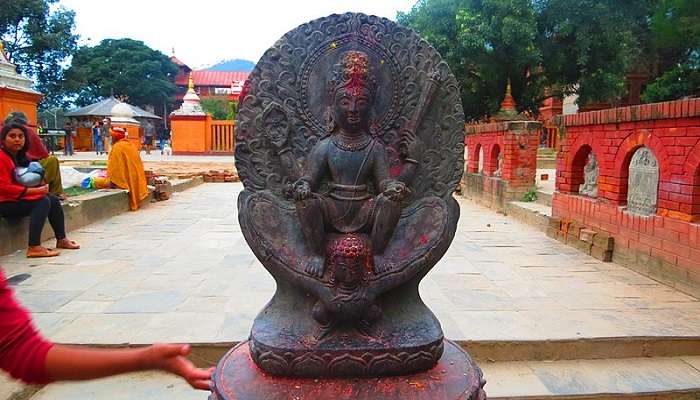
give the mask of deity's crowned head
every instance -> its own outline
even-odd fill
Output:
[[[359,51],[348,51],[341,55],[338,63],[333,66],[327,85],[329,103],[333,105],[336,123],[347,132],[366,129],[372,101],[377,89],[377,84],[373,73],[370,68],[369,58],[366,53]]]
[[[333,66],[328,83],[329,94],[333,95],[339,90],[343,89],[348,91],[354,95],[359,95],[363,90],[367,90],[374,96],[376,89],[376,80],[370,70],[369,59],[366,53],[359,51],[349,51],[342,54],[338,63]]]

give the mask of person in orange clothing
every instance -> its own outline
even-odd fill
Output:
[[[38,187],[27,187],[19,183],[15,173],[17,167],[26,167],[30,165],[27,156],[30,144],[27,139],[29,134],[27,126],[17,122],[11,122],[5,124],[0,131],[0,216],[11,217],[30,216],[29,237],[27,257],[51,257],[59,255],[58,251],[41,246],[41,233],[47,218],[55,234],[57,248],[68,249],[76,249],[80,247],[75,241],[69,240],[66,236],[63,211],[59,199],[49,192],[49,187],[42,181]]]
[[[144,167],[138,151],[132,144],[125,140],[123,140],[126,136],[126,131],[120,127],[112,127],[112,148],[108,158],[106,178],[95,178],[94,183],[97,188],[117,187],[129,191],[130,207],[132,211],[138,209],[140,202],[144,200],[148,195],[148,191]]]

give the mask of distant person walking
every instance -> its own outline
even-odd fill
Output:
[[[145,122],[144,132],[143,143],[146,153],[146,154],[150,155],[154,140],[155,132],[154,125],[150,122]]]
[[[102,151],[108,155],[111,151],[112,144],[111,139],[111,118],[104,118],[102,121],[101,131],[102,141],[104,146]]]
[[[92,134],[93,148],[98,156],[104,152],[103,147],[103,143],[101,129],[101,122],[98,121],[93,124],[92,129]]]
[[[73,142],[74,132],[72,124],[70,120],[66,120],[64,126],[65,138],[64,155],[70,156],[74,155]]]

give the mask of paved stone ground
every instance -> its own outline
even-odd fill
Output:
[[[84,247],[52,259],[25,259],[22,251],[0,258],[7,275],[30,274],[16,288],[19,299],[33,312],[37,324],[49,338],[62,343],[134,344],[161,341],[204,343],[238,341],[247,338],[253,318],[274,292],[274,282],[246,246],[237,222],[235,200],[241,184],[204,184],[140,211],[127,213],[80,229],[70,235]],[[447,337],[456,340],[535,340],[635,336],[697,336],[700,331],[700,301],[612,263],[603,263],[548,238],[532,228],[460,199],[462,212],[457,235],[448,253],[420,285],[423,298],[441,320]]]

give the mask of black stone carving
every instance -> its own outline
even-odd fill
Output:
[[[366,377],[407,374],[432,368],[443,354],[443,334],[438,320],[419,298],[418,283],[445,253],[454,236],[460,208],[451,196],[463,173],[464,119],[456,80],[437,52],[414,32],[383,18],[350,13],[313,20],[286,34],[262,56],[244,88],[237,121],[236,166],[245,188],[239,197],[239,218],[244,236],[258,258],[276,280],[277,292],[254,321],[249,344],[251,357],[260,368],[273,375],[307,377]]]

